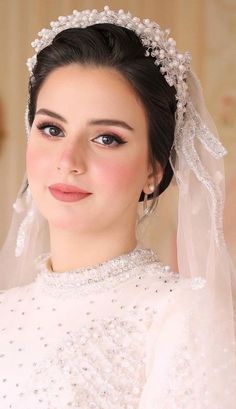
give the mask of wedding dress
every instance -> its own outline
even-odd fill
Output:
[[[37,262],[37,276],[33,282],[25,286],[11,288],[0,293],[0,392],[0,409],[7,409],[152,409],[190,409],[201,408],[222,409],[230,393],[226,388],[227,380],[222,378],[222,389],[209,397],[209,379],[204,372],[204,354],[201,350],[202,346],[194,332],[195,319],[204,319],[198,316],[203,304],[207,305],[207,285],[204,277],[183,278],[161,263],[156,252],[139,244],[133,251],[97,265],[61,273],[51,271],[49,254],[42,255]],[[196,390],[192,365],[196,356],[201,376],[201,390]],[[227,351],[223,352],[227,363]]]

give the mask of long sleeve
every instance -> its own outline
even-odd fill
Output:
[[[236,401],[236,369],[235,362],[229,361],[229,352],[228,345],[224,346],[221,340],[221,334],[224,329],[224,323],[218,322],[219,328],[215,327],[216,314],[208,311],[208,303],[210,295],[210,288],[187,288],[186,282],[175,295],[164,315],[153,324],[151,329],[147,354],[148,358],[146,372],[147,380],[140,400],[139,409],[235,409]],[[207,325],[208,331],[203,332]]]

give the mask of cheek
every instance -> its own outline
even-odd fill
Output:
[[[96,169],[94,169],[95,173],[101,181],[106,190],[110,192],[117,192],[121,193],[124,192],[127,196],[127,191],[139,192],[141,188],[146,176],[147,166],[144,153],[140,152],[139,154],[134,155],[130,155],[129,156],[127,152],[125,158],[118,157],[99,164],[97,163]]]
[[[34,146],[34,144],[30,142],[29,142],[27,147],[26,156],[26,166],[27,174],[29,182],[33,183],[35,179],[40,179],[43,175],[47,173],[48,168],[50,161],[48,157],[47,159],[47,155],[43,154],[43,153],[39,147]]]

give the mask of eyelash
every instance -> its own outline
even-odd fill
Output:
[[[61,138],[61,136],[55,136],[46,134],[44,131],[47,128],[55,128],[60,131],[61,131],[60,126],[59,128],[56,124],[47,122],[43,122],[36,125],[37,128],[44,137],[51,139]],[[119,145],[121,145],[127,143],[127,142],[117,135],[110,133],[103,133],[94,138],[95,139],[105,136],[113,138],[117,143]],[[106,146],[112,146],[111,144],[105,145],[107,144],[102,144],[98,143],[99,145]]]

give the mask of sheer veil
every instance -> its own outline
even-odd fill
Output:
[[[170,158],[171,163],[179,190],[178,211],[177,246],[178,267],[180,276],[202,280],[206,280],[209,290],[207,303],[194,318],[194,324],[193,333],[197,334],[198,341],[204,348],[206,372],[212,380],[214,390],[220,389],[225,376],[230,391],[227,409],[233,409],[233,399],[236,403],[236,346],[235,321],[236,285],[236,271],[225,244],[223,229],[223,218],[225,187],[225,179],[223,158],[226,152],[219,139],[215,125],[206,108],[200,83],[194,72],[190,70],[187,77],[188,91],[187,107],[182,121],[176,121],[175,139]],[[0,290],[31,283],[36,276],[35,261],[39,255],[45,252],[49,252],[49,237],[47,223],[38,211],[29,192],[22,193],[27,182],[25,176],[16,202],[8,235],[0,254]],[[197,376],[200,372],[195,359],[194,367],[196,382],[200,381]],[[215,367],[223,369],[219,373],[213,371]],[[21,254],[16,256],[18,244]],[[22,241],[25,245],[22,251]]]

